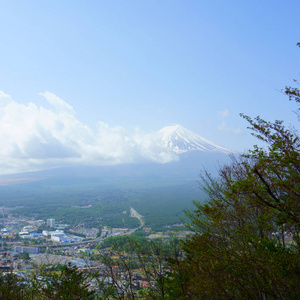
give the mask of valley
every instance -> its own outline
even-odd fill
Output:
[[[141,225],[141,219],[145,226],[153,228],[153,230],[162,230],[168,226],[179,222],[184,215],[183,211],[193,207],[192,200],[201,200],[203,196],[198,188],[196,181],[182,184],[175,183],[163,186],[159,184],[149,183],[148,187],[143,186],[137,187],[134,182],[127,181],[127,187],[124,187],[122,181],[111,185],[101,184],[95,179],[69,185],[65,182],[37,182],[29,184],[0,187],[0,206],[11,207],[15,209],[10,213],[16,216],[24,216],[39,219],[55,218],[60,223],[66,223],[74,226],[80,223],[84,223],[86,227],[97,227],[102,226],[135,228]],[[132,212],[131,206],[139,213],[134,215],[140,219],[131,216]],[[143,216],[142,220],[139,215]]]
[[[104,225],[113,228],[134,228],[146,226],[155,232],[167,230],[168,226],[182,221],[185,216],[184,211],[193,207],[193,201],[204,201],[205,197],[200,190],[197,182],[199,173],[205,169],[212,174],[216,174],[218,165],[229,161],[230,150],[215,144],[201,137],[180,125],[166,127],[155,133],[153,150],[159,155],[166,152],[171,157],[178,157],[173,161],[166,163],[145,161],[137,163],[102,166],[76,165],[52,168],[38,171],[0,176],[0,206],[15,207],[12,215],[42,219],[55,218],[60,224],[69,224],[73,227],[83,223],[86,228],[99,228]]]

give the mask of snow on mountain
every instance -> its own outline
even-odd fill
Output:
[[[162,149],[170,150],[178,154],[181,154],[190,151],[194,151],[215,152],[224,153],[228,154],[233,152],[231,150],[215,144],[212,142],[202,137],[187,129],[180,125],[176,125],[170,126],[165,127],[158,131],[159,139],[157,146]]]

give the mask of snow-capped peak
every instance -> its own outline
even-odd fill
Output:
[[[190,151],[194,151],[199,150],[197,151],[216,152],[229,153],[233,152],[228,149],[221,146],[217,145],[210,141],[202,137],[187,129],[180,125],[176,125],[172,126],[168,126],[161,129],[158,133],[160,137],[158,145],[161,148],[170,150],[175,152],[179,154]]]

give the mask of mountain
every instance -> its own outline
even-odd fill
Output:
[[[84,178],[101,178],[107,182],[112,183],[122,180],[126,181],[139,182],[146,181],[147,179],[156,180],[161,184],[165,181],[175,180],[175,178],[182,182],[185,180],[196,180],[200,171],[204,168],[215,174],[219,166],[230,161],[229,154],[233,152],[206,139],[179,125],[165,127],[155,133],[154,146],[158,152],[173,152],[178,159],[167,163],[161,163],[150,161],[145,161],[138,163],[116,164],[117,165],[103,166],[78,164],[61,166],[56,168],[46,169],[34,172],[13,174],[0,176],[0,185],[20,184],[28,182],[32,182],[56,179],[60,182],[68,182],[80,180]]]
[[[217,145],[210,141],[202,137],[187,129],[180,125],[176,125],[172,126],[168,126],[161,129],[158,133],[158,140],[157,147],[161,149],[172,151],[178,154],[180,154],[192,151],[215,152],[227,154],[232,153],[232,151],[228,149],[221,146]]]

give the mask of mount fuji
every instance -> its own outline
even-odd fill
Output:
[[[212,152],[228,154],[233,152],[231,150],[215,144],[212,142],[202,137],[187,129],[180,125],[175,125],[173,126],[169,126],[165,127],[158,131],[158,140],[157,146],[159,149],[172,151],[176,153],[176,154],[180,154],[192,151]]]
[[[153,151],[165,155],[171,154],[172,160],[168,162],[162,163],[150,159],[145,159],[139,162],[101,166],[93,165],[74,165],[62,166],[55,168],[42,170],[34,172],[19,174],[6,175],[5,178],[29,178],[32,180],[41,180],[53,178],[74,178],[101,178],[113,183],[117,180],[131,180],[134,182],[151,178],[159,182],[178,179],[181,181],[186,180],[196,180],[201,169],[206,168],[210,173],[215,173],[219,165],[229,162],[229,154],[234,153],[230,149],[220,146],[179,125],[165,127],[151,135],[150,140],[146,140],[145,143],[153,143],[152,146]],[[21,179],[20,183],[24,182]]]

